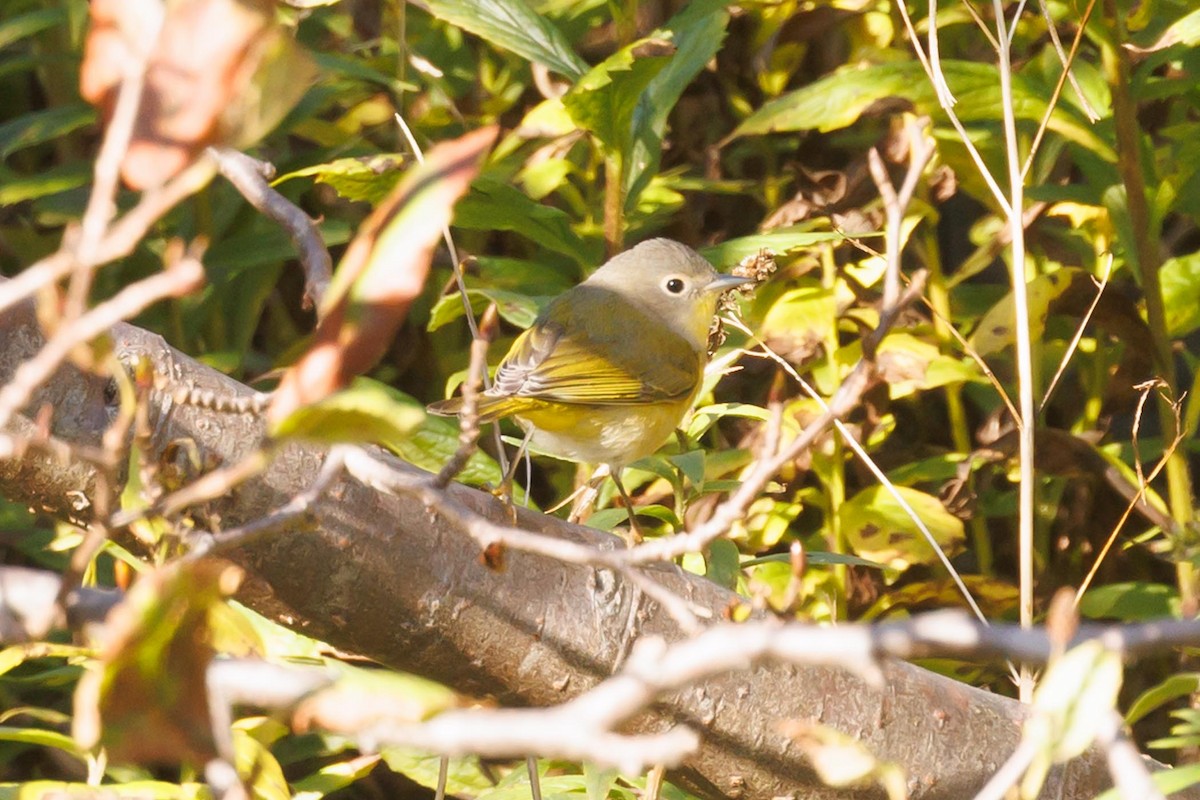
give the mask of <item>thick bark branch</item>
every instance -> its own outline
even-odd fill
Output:
[[[685,637],[675,620],[629,581],[608,570],[510,551],[500,572],[484,566],[472,538],[413,498],[388,495],[341,477],[309,508],[309,515],[232,555],[254,575],[244,599],[257,609],[330,644],[445,683],[458,690],[522,706],[560,703],[613,673],[638,637],[655,634],[673,642]],[[879,758],[901,764],[909,775],[912,798],[970,798],[1017,746],[1024,709],[1014,701],[961,684],[902,662],[883,662],[884,684],[876,689],[843,669],[766,664],[715,678],[666,698],[634,727],[656,732],[683,721],[703,733],[702,748],[672,777],[702,797],[762,800],[783,796],[830,799],[877,797],[879,790],[836,790],[823,786],[778,728],[785,719],[816,720],[862,740]],[[173,403],[165,391],[155,398],[153,448],[158,452],[178,440],[191,440],[205,457],[232,465],[258,445],[263,423],[252,413],[233,414]],[[312,485],[326,453],[321,448],[294,444],[284,447],[267,471],[203,508],[227,528],[251,523]],[[67,516],[78,515],[77,493],[89,491],[88,467],[35,456],[0,462],[0,492]],[[95,444],[109,418],[102,382],[63,367],[34,401],[53,403],[56,435],[68,441]],[[172,385],[229,396],[250,394],[249,389],[172,350],[158,337],[124,324],[113,330],[118,352],[125,358],[147,357]],[[735,598],[723,588],[667,564],[642,568],[651,579],[719,617]],[[37,348],[39,335],[29,310],[19,306],[0,316],[0,384]],[[1103,757],[1091,753],[1052,775],[1043,797],[1090,798],[1110,784]],[[608,550],[620,544],[604,533],[518,509],[519,526]],[[502,524],[509,512],[489,495],[453,484],[447,490],[456,501]]]

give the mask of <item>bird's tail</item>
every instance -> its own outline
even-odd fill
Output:
[[[480,394],[477,401],[477,414],[479,423],[488,423],[527,410],[538,402],[530,398],[508,397],[498,397]],[[461,395],[432,403],[427,406],[429,413],[441,416],[455,416],[461,414],[463,405]]]

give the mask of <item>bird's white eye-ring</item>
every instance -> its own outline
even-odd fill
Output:
[[[686,289],[686,284],[684,280],[678,277],[671,277],[665,280],[663,285],[667,292],[677,295],[682,293]]]

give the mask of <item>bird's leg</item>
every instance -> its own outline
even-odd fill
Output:
[[[512,487],[516,470],[525,456],[527,447],[531,438],[533,429],[529,428],[517,451],[504,474],[500,484],[493,492],[508,508],[515,524],[515,511],[513,500]]]
[[[633,503],[625,489],[620,477],[621,473],[621,468],[613,468],[612,477],[628,513],[628,520],[630,524],[629,537],[627,541],[631,546],[643,542],[645,537],[636,517],[636,512]]]
[[[567,503],[574,497],[574,503],[568,517],[568,522],[580,523],[589,516],[598,494],[598,488],[610,474],[610,468],[606,465],[599,465],[585,483],[568,498]]]
[[[660,764],[653,767],[647,775],[646,787],[642,796],[643,800],[659,800],[661,789],[665,774],[665,766]]]

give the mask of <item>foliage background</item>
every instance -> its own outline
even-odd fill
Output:
[[[916,59],[900,11],[889,1],[727,3],[723,1],[341,2],[278,8],[276,14],[320,69],[320,77],[253,153],[277,166],[276,187],[315,218],[334,257],[414,159],[393,115],[401,114],[423,147],[499,122],[503,137],[454,217],[456,247],[477,258],[466,278],[475,311],[495,301],[504,323],[493,361],[545,303],[623,245],[661,234],[697,246],[725,269],[762,245],[777,252],[781,271],[741,308],[745,324],[828,397],[860,352],[859,336],[878,319],[881,240],[849,237],[882,229],[883,211],[867,168],[867,150],[878,146],[898,181],[913,115],[927,116],[936,153],[905,219],[905,271],[929,270],[928,302],[886,339],[880,360],[886,378],[847,423],[930,525],[990,619],[1014,618],[1017,595],[1015,443],[1001,390],[1015,398],[1007,237],[1002,211]],[[1011,74],[1020,153],[1027,156],[1028,259],[1037,395],[1041,399],[1069,349],[1067,368],[1039,414],[1035,560],[1039,611],[1058,587],[1078,587],[1098,559],[1098,571],[1079,607],[1086,617],[1127,620],[1197,612],[1190,436],[1178,446],[1172,490],[1162,476],[1147,485],[1147,498],[1167,513],[1156,524],[1137,514],[1121,525],[1138,458],[1149,472],[1173,437],[1174,421],[1150,402],[1141,416],[1137,385],[1158,375],[1188,431],[1196,429],[1194,337],[1200,322],[1197,78],[1200,17],[1186,2],[1049,2],[1024,9],[1012,33]],[[908,518],[836,436],[830,436],[774,483],[728,540],[683,563],[744,592],[747,602],[818,620],[875,619],[962,602]],[[135,321],[162,333],[173,345],[242,380],[253,381],[299,356],[313,327],[291,241],[219,179],[170,214],[130,257],[97,273],[97,300],[158,269],[169,238],[205,237],[207,286],[195,295],[159,305]],[[0,267],[9,276],[53,250],[85,206],[100,129],[96,112],[77,95],[87,3],[8,0],[0,20]],[[702,519],[757,454],[773,404],[792,431],[817,408],[770,359],[743,354],[739,370],[706,391],[682,441],[640,465],[629,483],[662,534]],[[0,674],[0,780],[80,780],[84,766],[63,731],[83,650],[14,658]],[[934,21],[915,3],[908,9],[920,37],[934,27],[958,116],[993,176],[1007,170],[996,51],[974,19],[994,20],[985,4],[947,3]],[[446,395],[463,376],[469,341],[444,251],[423,293],[372,377],[420,405]],[[280,768],[276,792],[293,794],[333,770],[362,795],[432,780],[430,762],[408,753],[361,761],[332,738],[288,736],[263,719],[240,723]],[[1170,761],[1196,744],[1195,718],[1179,702],[1198,681],[1186,657],[1126,677],[1125,702],[1151,690],[1135,708],[1138,737]],[[0,544],[4,561],[61,567],[78,534],[9,507]],[[399,449],[409,460],[434,470],[454,447],[454,426],[430,417]],[[528,492],[539,507],[565,497],[582,477],[576,466],[538,458]],[[490,797],[523,789],[518,769],[493,786],[466,764],[459,789]],[[931,665],[1002,693],[1012,691],[1006,675],[978,664]],[[1049,25],[1069,48],[1087,14],[1069,85],[1056,96],[1062,66]],[[815,554],[797,589],[784,553],[795,540]],[[195,776],[112,766],[109,779],[186,781]],[[567,793],[587,792],[588,776],[566,765],[548,765]],[[114,545],[96,561],[94,579],[111,583],[123,556]],[[464,478],[483,484],[499,476],[491,457],[478,457]],[[592,517],[599,528],[618,525],[625,511],[608,506]],[[734,332],[717,359],[759,345]],[[1097,278],[1108,280],[1094,312]]]

